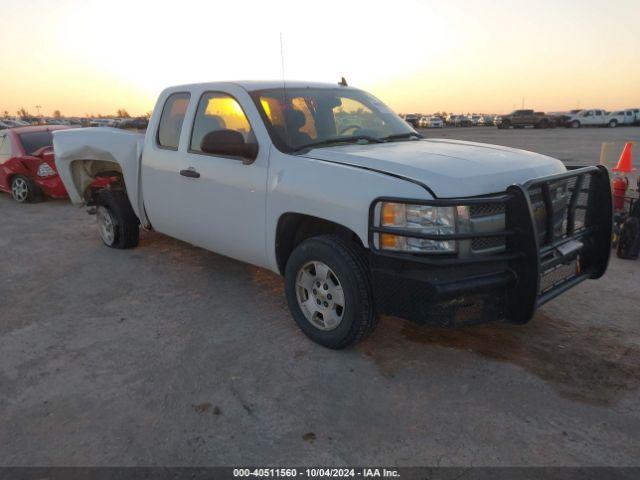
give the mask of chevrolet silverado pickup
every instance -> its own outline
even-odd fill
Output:
[[[294,320],[306,335],[325,347],[342,348],[361,340],[374,329],[380,314],[389,314],[422,323],[453,327],[498,320],[524,325],[532,318],[536,308],[584,280],[599,278],[606,270],[611,246],[612,206],[608,172],[601,166],[568,170],[555,158],[511,148],[447,139],[425,139],[377,98],[354,87],[317,83],[264,81],[195,84],[171,87],[161,93],[144,135],[106,127],[55,131],[56,166],[74,204],[87,206],[96,213],[99,235],[109,248],[135,248],[141,226],[283,275],[287,301]],[[99,177],[112,179],[107,187],[97,191],[90,184]]]

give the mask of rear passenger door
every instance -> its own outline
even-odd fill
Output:
[[[606,118],[603,111],[601,110],[595,110],[594,113],[594,120],[593,124],[596,125],[604,125],[606,122]]]
[[[157,107],[161,109],[159,124],[151,126],[147,131],[142,164],[142,189],[145,211],[154,229],[160,232],[177,238],[181,238],[179,227],[176,221],[178,197],[180,144],[180,140],[188,107],[190,102],[190,92],[175,92],[164,98],[160,98]]]

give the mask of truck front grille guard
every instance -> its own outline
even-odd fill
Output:
[[[598,278],[604,274],[609,260],[613,216],[611,191],[608,172],[604,166],[591,166],[572,170],[554,175],[531,180],[523,184],[510,186],[504,194],[483,197],[423,200],[419,199],[379,198],[372,203],[369,214],[369,246],[373,254],[440,267],[455,266],[478,263],[504,263],[513,278],[507,288],[505,318],[512,323],[527,323],[538,307],[587,278]],[[471,211],[498,211],[503,208],[505,213],[505,229],[499,231],[462,233],[443,235],[423,234],[407,229],[378,226],[375,216],[375,206],[382,201],[400,202],[439,206],[468,206]],[[487,254],[460,257],[456,254],[442,255],[404,253],[381,250],[376,247],[375,237],[382,233],[435,240],[503,241],[507,247],[503,253]]]

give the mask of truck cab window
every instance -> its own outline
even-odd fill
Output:
[[[278,147],[287,150],[295,150],[300,147],[319,142],[328,145],[336,139],[347,137],[371,137],[383,139],[392,136],[417,135],[411,126],[400,118],[376,98],[364,92],[354,89],[345,89],[340,87],[335,89],[295,88],[291,89],[277,88],[251,92],[255,103],[266,121],[269,132]]]
[[[190,93],[174,93],[168,97],[164,106],[162,113],[158,130],[157,142],[159,146],[166,148],[177,150],[183,123],[190,98]]]
[[[333,114],[335,120],[336,130],[339,135],[354,135],[363,130],[379,131],[384,129],[384,123],[380,118],[373,114],[372,110],[357,100],[345,97],[341,97],[339,106],[334,107]]]
[[[282,138],[290,138],[293,144],[299,145],[308,143],[318,138],[315,115],[317,115],[317,105],[313,98],[306,98],[302,96],[296,96],[288,99],[287,106],[285,109],[287,121],[285,123],[285,115],[281,98],[273,97],[262,97],[260,100],[263,109],[273,127]]]
[[[190,147],[190,151],[198,152],[202,152],[201,143],[205,136],[209,133],[222,130],[228,130],[239,132],[243,136],[245,143],[255,143],[255,138],[248,120],[243,110],[238,102],[232,97],[223,93],[212,92],[204,94],[199,103],[191,137]]]

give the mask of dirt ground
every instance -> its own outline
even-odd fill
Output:
[[[417,326],[396,318],[384,317],[374,335],[353,349],[337,352],[312,344],[297,328],[286,308],[281,277],[152,232],[143,232],[139,248],[121,252],[102,246],[93,217],[61,200],[20,206],[3,193],[0,197],[0,375],[0,465],[343,465],[618,465],[640,464],[640,261],[612,260],[608,273],[600,281],[587,281],[549,303],[525,326],[494,324],[452,331]],[[580,152],[570,158],[582,161],[600,153],[591,135],[610,135],[609,130],[501,131],[494,129],[451,129],[438,134],[525,147],[567,159],[561,152]],[[637,135],[638,129],[619,129],[611,135]],[[555,146],[544,134],[558,137]]]

